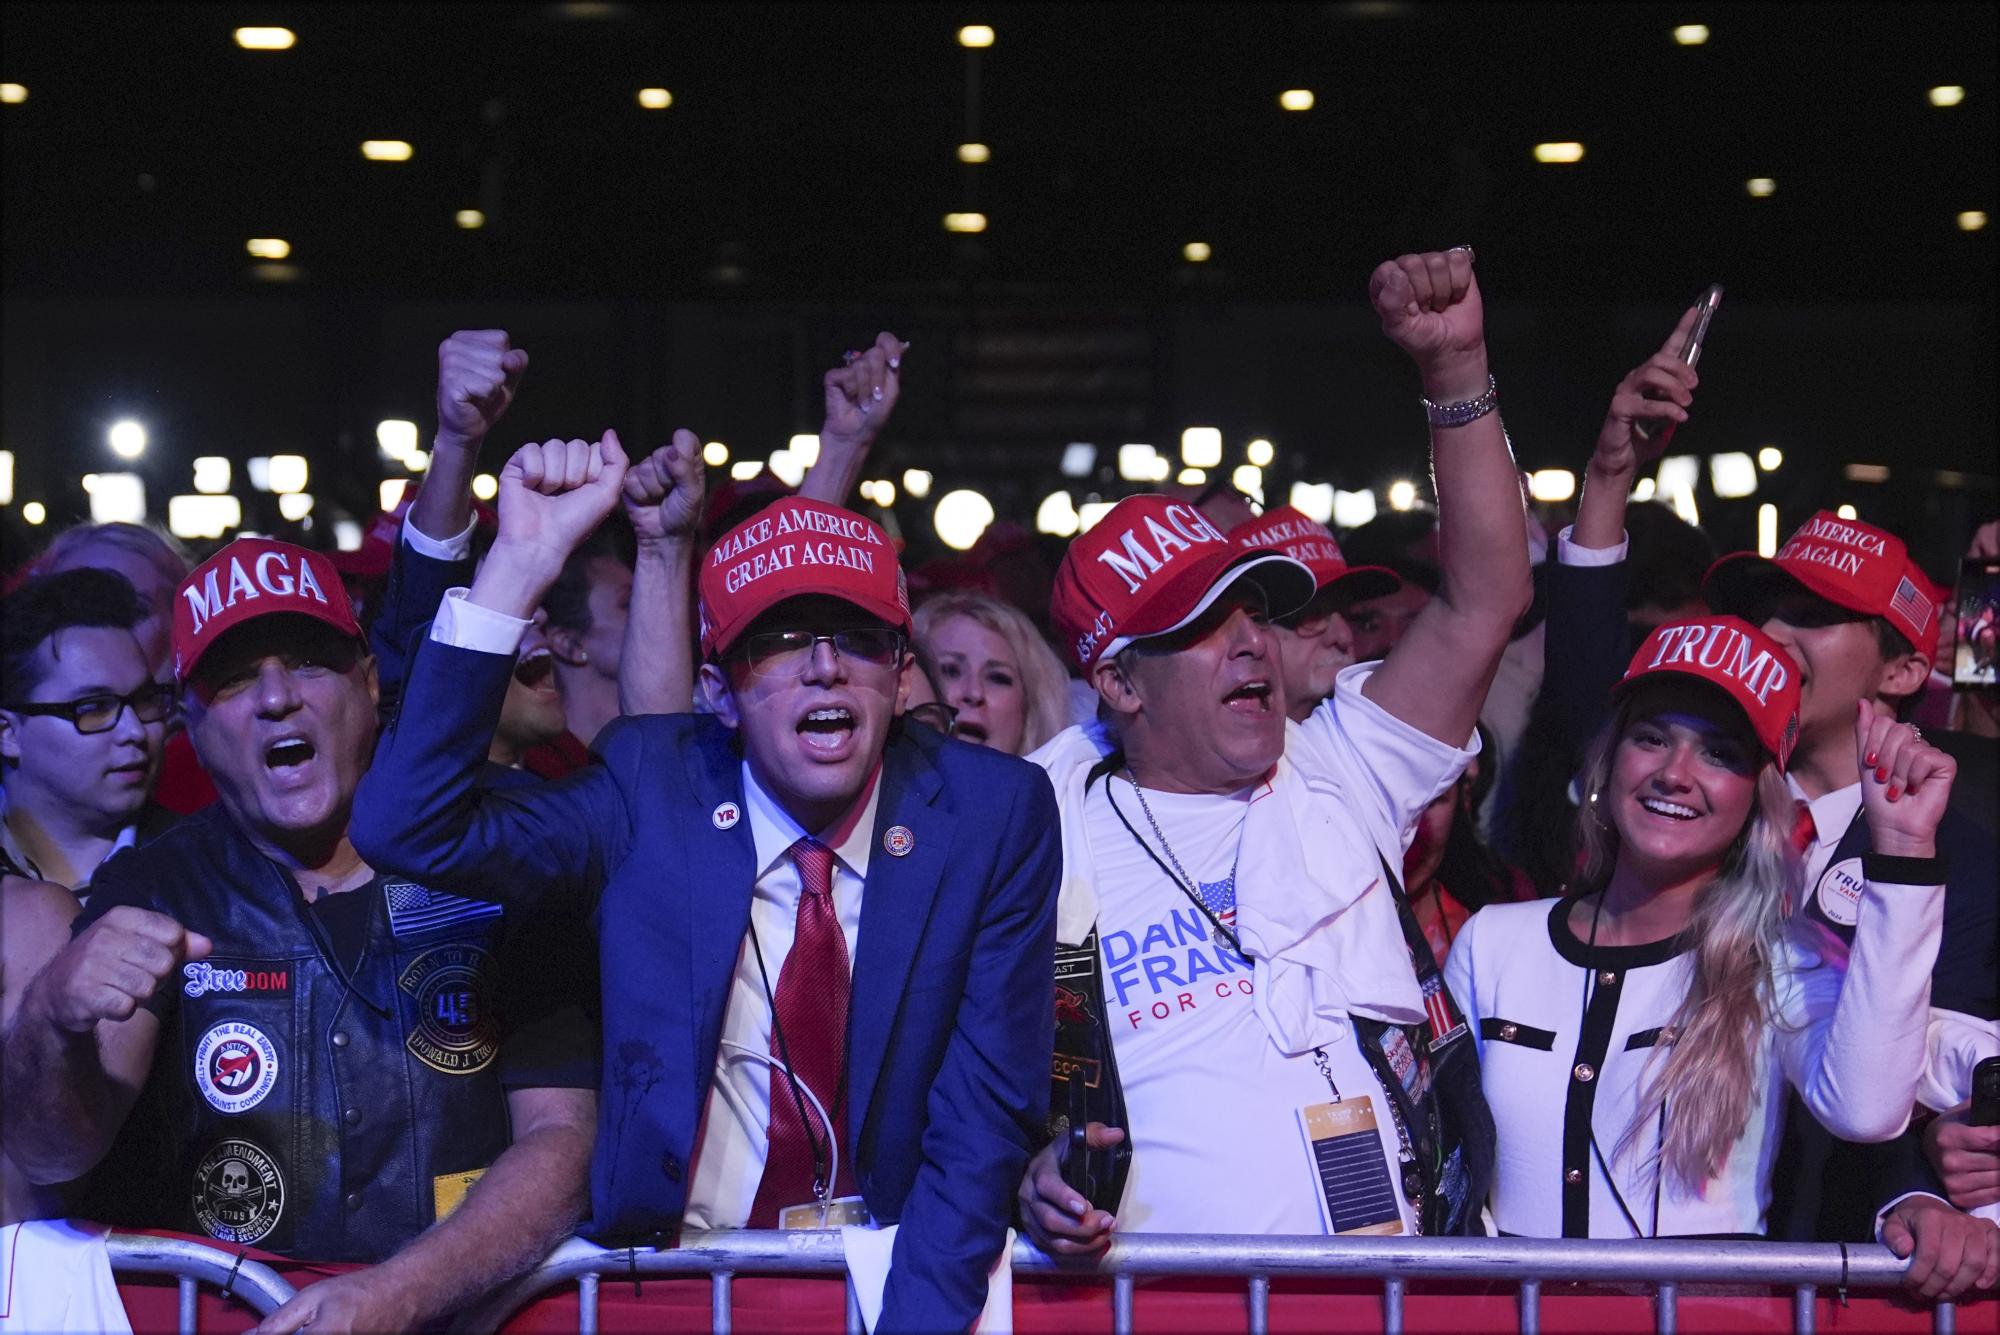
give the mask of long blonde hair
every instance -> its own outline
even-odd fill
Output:
[[[1712,880],[1699,891],[1685,935],[1691,943],[1689,988],[1671,1020],[1672,1041],[1656,1045],[1648,1057],[1632,1122],[1621,1137],[1616,1154],[1630,1148],[1639,1129],[1671,1106],[1672,1114],[1663,1118],[1661,1141],[1662,1169],[1693,1190],[1720,1175],[1746,1126],[1756,1086],[1762,1033],[1776,1019],[1774,961],[1803,870],[1788,838],[1796,808],[1781,772],[1767,757],[1758,774],[1752,812]],[[1586,797],[1577,825],[1582,860],[1578,893],[1600,892],[1608,885],[1619,854],[1620,837],[1596,806],[1610,779],[1616,749],[1635,713],[1629,697],[1588,750],[1581,781]]]
[[[928,648],[933,635],[950,619],[963,616],[1002,637],[1018,663],[1025,704],[1024,732],[1020,754],[1025,755],[1040,747],[1068,724],[1067,671],[1024,613],[1009,604],[983,594],[961,591],[936,594],[921,604],[914,614],[915,639]]]

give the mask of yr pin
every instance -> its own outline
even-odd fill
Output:
[[[907,826],[897,824],[885,831],[883,838],[883,847],[891,856],[904,857],[913,851],[915,844],[914,834]]]
[[[734,827],[742,817],[739,805],[732,801],[725,801],[717,806],[712,813],[712,822],[717,829],[726,831]]]

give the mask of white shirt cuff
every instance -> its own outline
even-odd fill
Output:
[[[478,524],[476,514],[460,534],[448,539],[435,539],[421,532],[408,516],[401,526],[402,540],[417,554],[439,561],[462,561],[471,553],[472,537]]]
[[[1615,547],[1596,549],[1581,546],[1572,541],[1573,525],[1563,527],[1557,538],[1558,560],[1560,564],[1575,566],[1604,566],[1617,564],[1625,560],[1629,544],[1628,538],[1621,531],[1621,539]]]
[[[1874,1226],[1874,1239],[1879,1245],[1883,1240],[1883,1229],[1887,1216],[1903,1201],[1917,1197],[1928,1197],[1942,1201],[1949,1207],[1951,1203],[1933,1193],[1922,1191],[1909,1191],[1898,1196],[1880,1208],[1876,1214]]]
[[[469,601],[467,587],[448,588],[431,626],[430,640],[480,652],[512,656],[518,652],[521,640],[531,621],[485,608]]]

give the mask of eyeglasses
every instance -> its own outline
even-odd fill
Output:
[[[1811,629],[1873,619],[1869,613],[1856,611],[1809,592],[1799,591],[1785,591],[1765,600],[1764,605],[1753,610],[1760,614],[1754,620],[1755,625],[1774,619],[1796,628]]]
[[[954,735],[958,710],[941,702],[930,702],[910,707],[904,711],[904,717],[912,722],[937,731],[948,737]]]
[[[901,631],[886,627],[859,627],[823,635],[799,630],[765,632],[746,637],[738,651],[753,677],[802,677],[819,643],[831,642],[838,656],[876,667],[893,667],[903,654],[905,641]]]
[[[13,712],[32,716],[53,716],[67,719],[81,735],[103,734],[115,727],[125,708],[129,705],[140,723],[149,724],[163,722],[173,711],[177,698],[176,688],[166,684],[148,683],[125,695],[98,694],[68,701],[12,705],[7,707]]]

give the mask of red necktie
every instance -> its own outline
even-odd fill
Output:
[[[793,1078],[805,1085],[834,1116],[836,1125],[829,1130],[810,1101],[805,1101],[807,1122],[801,1122],[798,1097],[781,1071],[771,1071],[767,1159],[748,1223],[749,1228],[777,1228],[779,1209],[813,1202],[816,1140],[830,1164],[833,1138],[843,1143],[839,1175],[828,1191],[832,1197],[854,1194],[852,1168],[845,1151],[843,1081],[850,975],[847,947],[832,899],[833,852],[809,837],[790,849],[802,886],[792,947],[781,969],[775,992],[771,1056],[782,1063],[788,1051]]]
[[[1801,857],[1806,857],[1818,835],[1809,804],[1799,799],[1796,803],[1796,814],[1795,823],[1791,833],[1792,846]]]

